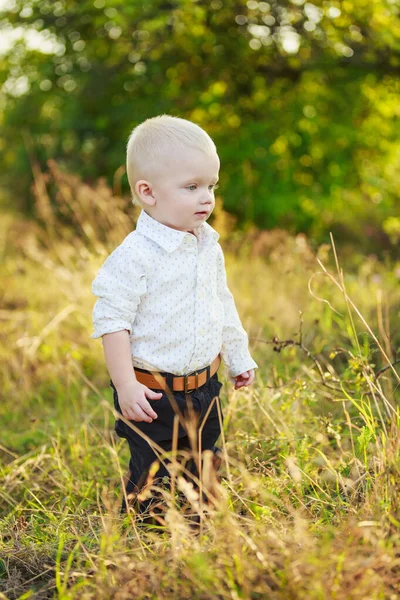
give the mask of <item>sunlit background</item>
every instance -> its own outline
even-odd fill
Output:
[[[0,596],[8,599],[129,600],[133,598],[283,600],[377,600],[400,597],[399,555],[400,507],[399,387],[400,345],[400,168],[400,9],[398,1],[206,0],[0,0],[0,250],[1,254],[0,371]],[[195,536],[183,517],[199,501],[189,488],[180,486],[188,505],[178,510],[170,497],[164,537],[147,530],[132,515],[123,523],[118,513],[129,451],[113,430],[112,394],[100,340],[91,340],[92,280],[107,257],[134,228],[140,209],[131,202],[125,168],[125,146],[132,128],[145,119],[163,113],[190,119],[204,127],[216,143],[221,160],[220,180],[211,224],[218,230],[224,251],[228,281],[249,340],[250,351],[259,366],[253,386],[235,392],[222,365],[218,373],[225,420],[220,445],[224,453],[220,484],[204,471],[219,493],[215,508],[204,520],[203,535]]]
[[[48,159],[54,159],[60,167],[90,183],[102,176],[123,195],[129,193],[124,168],[125,143],[132,128],[144,119],[162,112],[194,120],[210,132],[221,154],[220,203],[236,218],[239,229],[254,224],[261,228],[280,227],[309,234],[317,241],[328,241],[331,230],[339,242],[355,243],[367,252],[395,252],[400,238],[398,169],[400,158],[398,75],[400,31],[397,2],[293,2],[165,1],[128,2],[99,0],[77,2],[3,0],[1,18],[1,202],[31,215],[34,210],[32,156],[46,172]]]

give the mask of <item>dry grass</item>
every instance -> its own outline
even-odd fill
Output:
[[[165,498],[167,507],[159,532],[142,524],[134,513],[120,518],[121,485],[129,451],[114,434],[110,387],[100,344],[90,339],[92,299],[90,284],[104,258],[134,226],[137,208],[118,198],[101,182],[93,189],[50,163],[47,175],[35,169],[38,222],[19,222],[11,214],[3,217],[3,300],[1,312],[1,377],[2,383],[0,465],[0,598],[126,599],[130,598],[247,599],[394,599],[400,597],[399,409],[398,330],[400,264],[379,264],[374,257],[355,257],[343,269],[331,243],[315,249],[303,235],[293,238],[281,231],[237,233],[234,221],[217,205],[214,222],[226,251],[228,279],[249,337],[253,355],[260,366],[253,388],[234,392],[222,368],[224,424],[223,459],[219,482],[206,460],[201,483],[216,496],[196,531],[185,513],[201,508],[199,495],[182,479],[176,463],[176,494]]]

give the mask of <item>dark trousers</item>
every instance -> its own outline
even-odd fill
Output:
[[[189,393],[173,391],[173,402],[167,392],[155,388],[151,388],[164,393],[159,400],[147,399],[159,417],[150,423],[146,422],[129,421],[139,430],[147,436],[166,452],[170,452],[173,447],[173,438],[174,418],[176,414],[180,414],[177,430],[177,455],[180,450],[197,451],[200,445],[201,452],[207,449],[212,450],[215,454],[219,449],[215,444],[221,432],[219,412],[223,421],[222,410],[218,411],[217,403],[220,403],[219,395],[222,385],[216,372],[204,385]],[[127,440],[129,445],[131,455],[129,463],[129,473],[126,484],[126,495],[130,497],[138,513],[142,513],[147,511],[152,502],[152,497],[139,501],[136,496],[146,482],[150,466],[154,461],[159,460],[159,468],[153,475],[153,484],[162,483],[163,487],[169,488],[168,458],[161,454],[160,458],[146,440],[121,419],[116,419],[115,430],[118,436]],[[194,456],[184,465],[186,470],[198,477],[197,465]],[[118,393],[111,379],[110,384],[113,390],[114,404],[116,411],[122,414],[118,400]],[[121,512],[126,512],[126,501],[123,497]],[[143,372],[149,372],[142,369],[136,369]]]

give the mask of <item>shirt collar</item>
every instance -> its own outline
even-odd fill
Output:
[[[154,241],[165,249],[166,251],[171,252],[177,249],[183,241],[185,237],[192,234],[185,231],[176,230],[157,221],[142,209],[137,220],[136,231],[148,238]],[[201,245],[206,245],[216,243],[221,235],[205,221],[200,226],[194,229]]]

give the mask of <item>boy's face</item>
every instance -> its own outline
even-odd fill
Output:
[[[160,222],[172,228],[184,231],[188,231],[200,226],[211,214],[215,206],[214,189],[218,180],[220,164],[219,158],[216,152],[210,155],[196,149],[189,148],[184,151],[174,151],[168,157],[156,177],[149,181],[141,180],[136,183],[137,192],[141,191],[140,196],[143,202],[145,210],[154,218]]]

